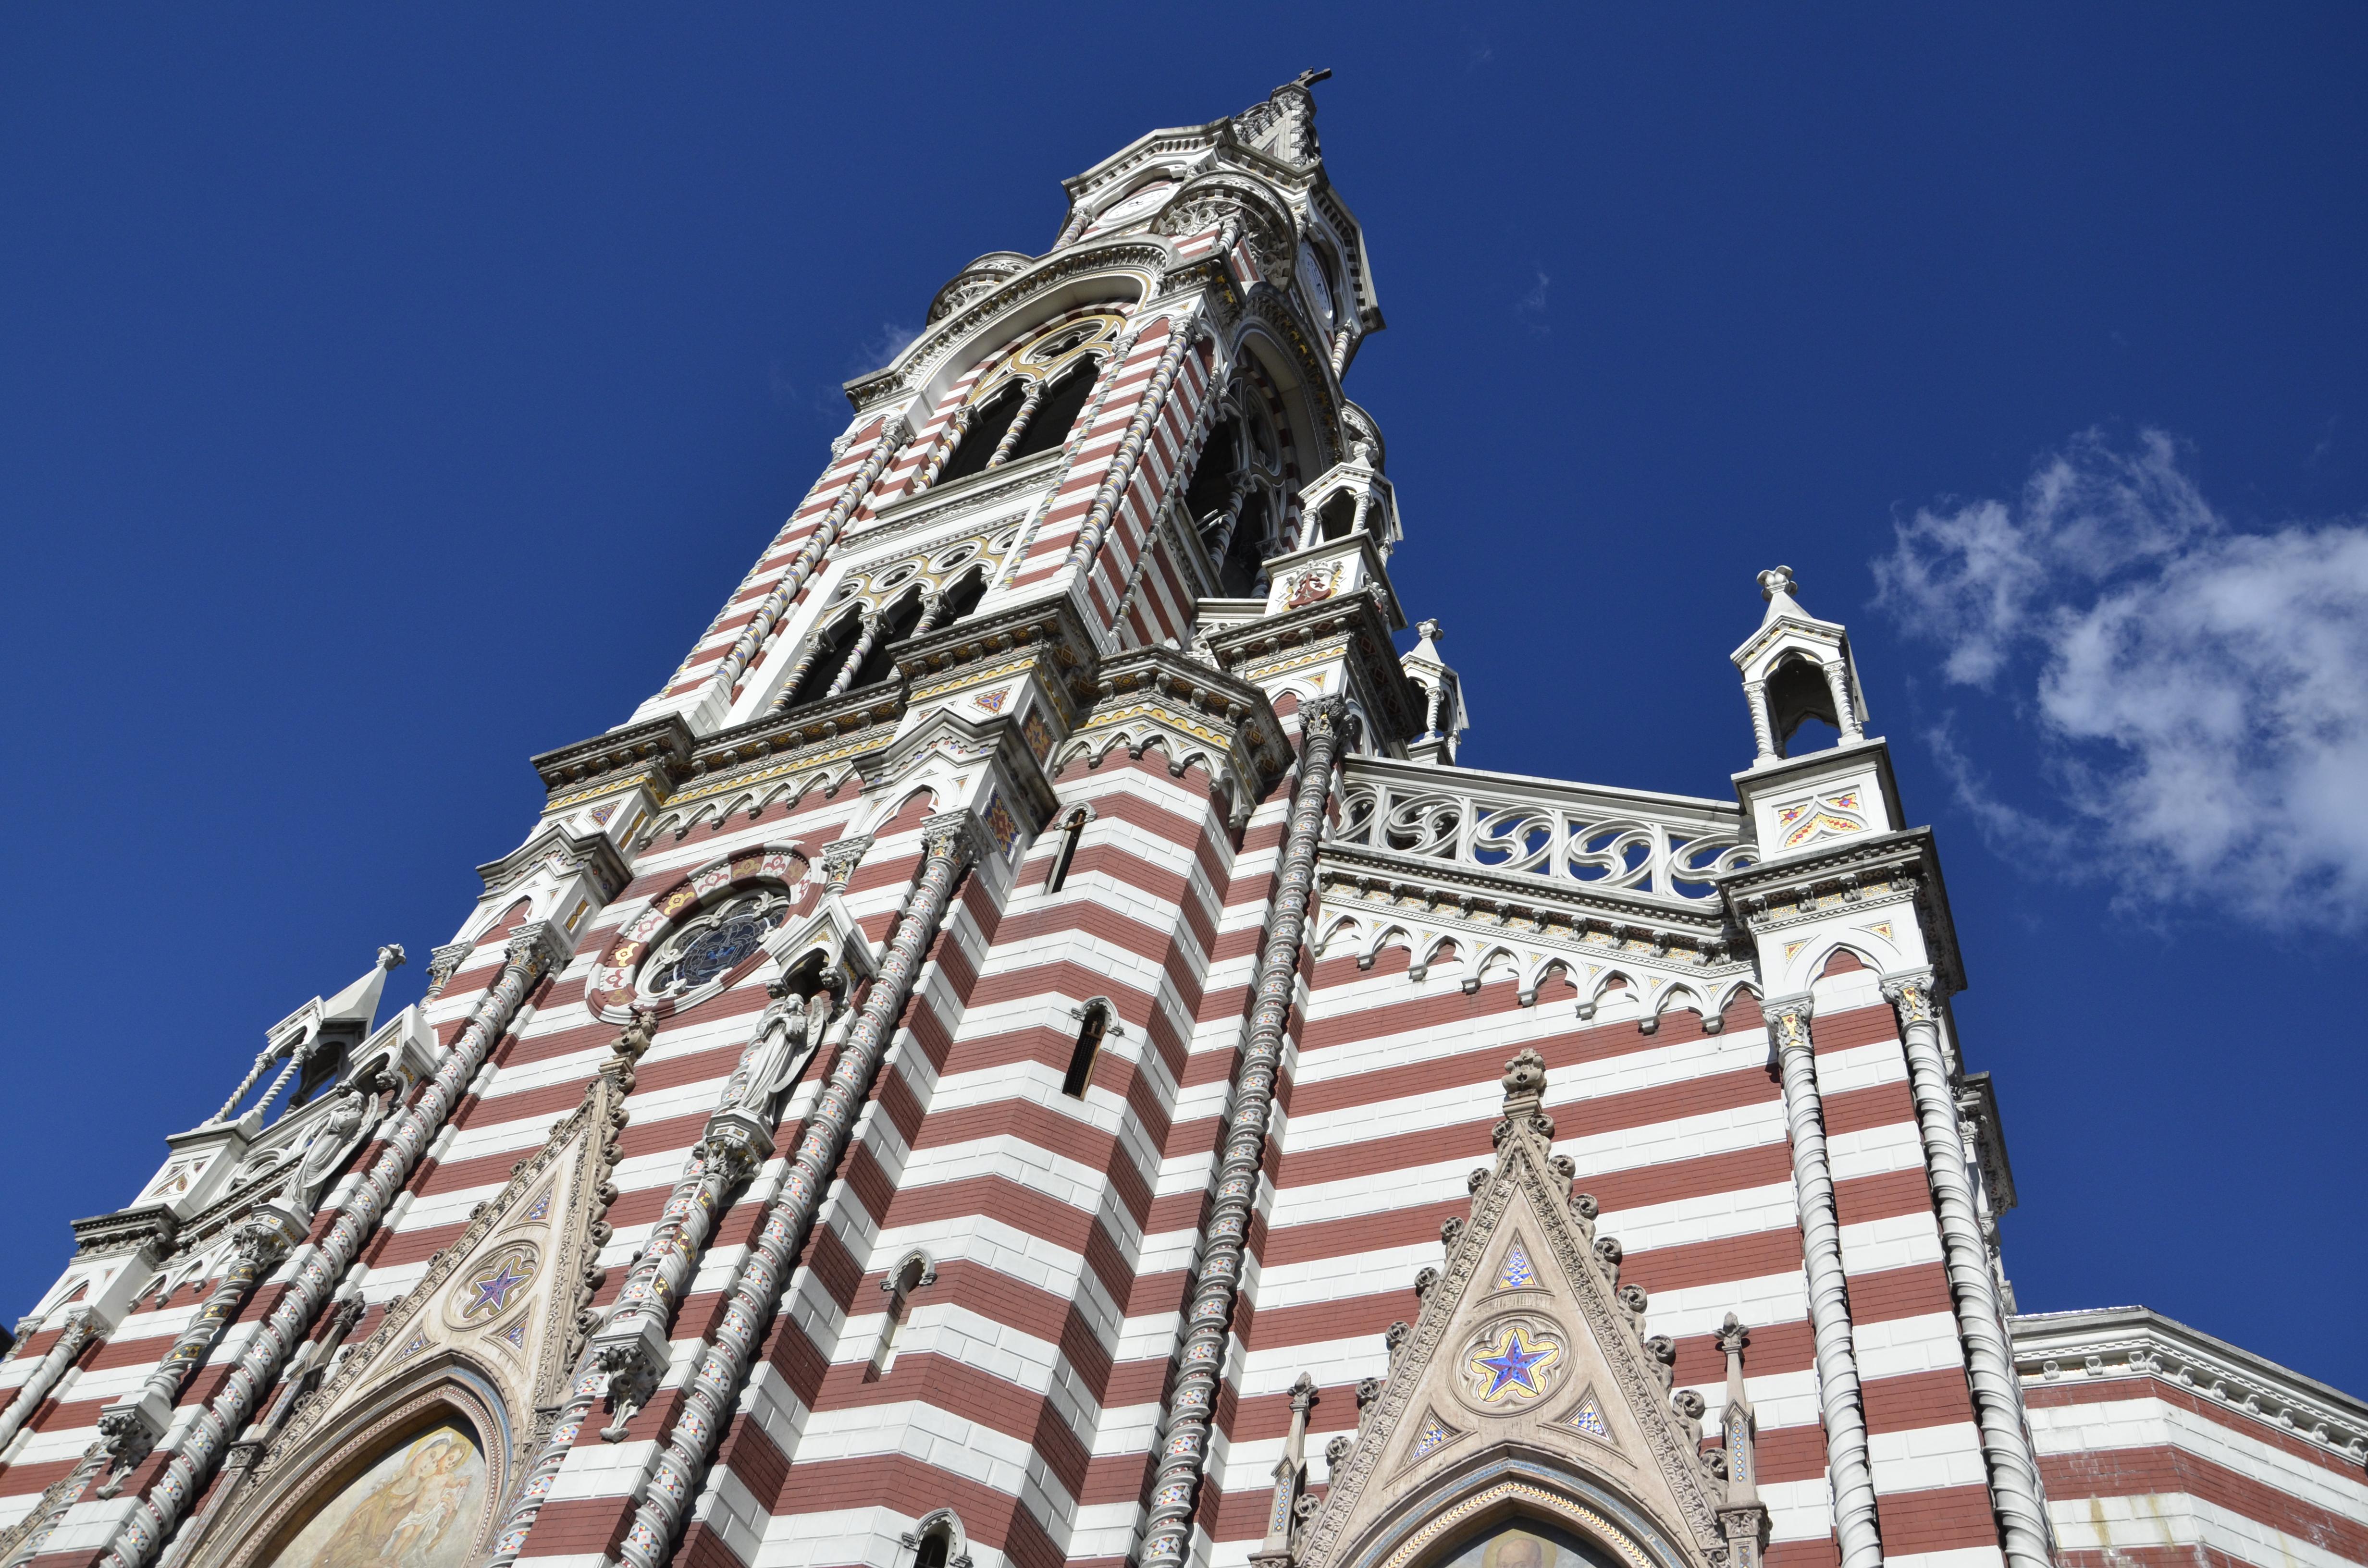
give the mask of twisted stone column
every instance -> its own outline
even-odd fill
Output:
[[[863,663],[871,652],[886,618],[887,610],[882,609],[863,618],[860,633],[847,653],[837,675],[824,695],[824,700],[831,700],[842,696],[852,685]]]
[[[86,1347],[98,1330],[95,1314],[87,1306],[76,1307],[67,1313],[62,1334],[15,1395],[5,1414],[0,1414],[0,1453],[4,1451],[68,1368]]]
[[[148,1493],[120,1519],[97,1562],[106,1568],[144,1568],[197,1498],[224,1455],[232,1436],[244,1428],[293,1347],[302,1341],[324,1301],[404,1183],[421,1155],[517,1014],[520,1005],[562,951],[559,935],[539,923],[518,932],[508,943],[498,976],[413,1103],[385,1124],[378,1153],[319,1242],[302,1244],[292,1256],[286,1294],[258,1329],[214,1399],[188,1425]]]
[[[212,1119],[216,1122],[228,1121],[245,1096],[260,1080],[274,1058],[273,1048],[268,1045],[257,1056],[251,1069],[226,1100]]]
[[[1837,714],[1837,726],[1844,742],[1862,739],[1863,732],[1851,699],[1847,666],[1843,661],[1837,659],[1821,665]]]
[[[618,1551],[631,1568],[662,1568],[711,1465],[753,1358],[778,1309],[780,1289],[807,1237],[928,949],[944,917],[960,878],[985,846],[985,836],[967,812],[931,816],[921,825],[928,854],[885,960],[833,1067],[776,1195],[765,1210],[757,1237],[731,1285],[713,1343],[708,1346],[650,1472],[636,1490],[637,1509]]]
[[[997,572],[996,584],[1008,588],[1016,580],[1031,551],[1036,537],[1073,469],[1089,431],[1096,424],[1139,336],[1141,326],[1131,319],[1115,338],[1099,368],[1093,392],[1064,439],[1061,459],[1044,492]]]
[[[1210,1430],[1266,1144],[1268,1125],[1290,1007],[1294,993],[1325,811],[1347,718],[1345,700],[1328,696],[1304,707],[1299,775],[1282,852],[1281,877],[1258,971],[1256,999],[1217,1176],[1216,1194],[1189,1307],[1180,1369],[1167,1413],[1141,1562],[1180,1565],[1189,1556],[1195,1494],[1205,1468]]]
[[[922,464],[905,488],[905,495],[918,494],[933,484],[946,463],[950,461],[974,421],[978,404],[966,403],[951,415]]]
[[[1120,503],[1133,478],[1154,426],[1188,352],[1205,331],[1200,321],[1171,316],[1169,337],[1133,416],[1111,457],[1105,478],[1093,498],[1069,557],[1069,563],[1083,570],[1095,559]]]
[[[1765,1006],[1782,1077],[1792,1153],[1816,1364],[1841,1568],[1880,1568],[1883,1559],[1868,1439],[1840,1249],[1834,1188],[1809,1028],[1810,999],[1805,995],[1770,1000]]]
[[[1752,680],[1744,684],[1754,732],[1756,751],[1755,760],[1760,762],[1773,761],[1777,756],[1771,720],[1767,704],[1765,681]]]
[[[2012,1351],[1992,1290],[1988,1258],[1938,1037],[1930,971],[1886,979],[1883,988],[1897,1017],[1961,1340],[1966,1353],[1966,1371],[2005,1556],[2013,1568],[2047,1568],[2053,1563],[2052,1535],[2036,1460],[2021,1416]]]
[[[1047,383],[1041,379],[1030,381],[1012,421],[985,466],[988,469],[998,468],[1007,462],[1023,437],[1043,397]]]
[[[632,1267],[617,1301],[586,1348],[544,1444],[524,1468],[485,1568],[505,1568],[516,1559],[593,1406],[606,1396],[618,1416],[602,1437],[620,1441],[632,1413],[645,1403],[666,1363],[672,1324],[719,1213],[770,1153],[770,1091],[782,1085],[767,1078],[760,1061],[770,1052],[775,1029],[783,1014],[802,1006],[811,1026],[817,1011],[826,1019],[834,996],[825,989],[804,1003],[785,1005],[779,996],[761,1017],[699,1145],[695,1145],[648,1244]],[[648,1046],[654,1015],[641,1009],[615,1049],[635,1060]]]
[[[911,429],[902,415],[890,417],[883,425],[866,460],[842,488],[839,495],[711,676],[707,689],[735,692],[739,679],[768,644],[780,621],[835,541],[849,517],[909,437]]]
[[[306,1227],[303,1214],[268,1203],[248,1215],[233,1232],[231,1257],[222,1277],[199,1312],[145,1378],[139,1392],[108,1405],[96,1423],[107,1444],[112,1476],[97,1490],[100,1497],[113,1497],[126,1472],[143,1460],[163,1435],[177,1395],[263,1278],[302,1236]]]

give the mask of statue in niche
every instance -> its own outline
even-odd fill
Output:
[[[275,1557],[271,1568],[459,1568],[466,1562],[485,1497],[487,1466],[472,1435],[458,1422],[446,1422],[397,1446],[322,1506]]]
[[[341,1088],[303,1147],[290,1191],[290,1199],[309,1211],[316,1203],[338,1170],[375,1123],[373,1085],[349,1084]]]

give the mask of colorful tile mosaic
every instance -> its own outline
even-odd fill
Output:
[[[991,796],[984,819],[985,824],[1003,854],[1008,857],[1016,846],[1020,832],[1018,821],[1001,798],[999,791]]]
[[[1531,1288],[1538,1283],[1537,1276],[1521,1243],[1516,1239],[1507,1253],[1496,1280],[1496,1290],[1511,1290]]]
[[[1551,1386],[1550,1370],[1564,1358],[1561,1343],[1527,1322],[1497,1324],[1468,1353],[1466,1367],[1472,1396],[1482,1404],[1526,1404],[1543,1395]]]
[[[1428,1415],[1409,1453],[1409,1460],[1421,1460],[1461,1434],[1450,1427],[1434,1413]]]
[[[972,699],[973,704],[983,711],[991,714],[1000,713],[1008,703],[1011,694],[1011,688],[1007,687],[974,696]]]
[[[1565,1418],[1563,1424],[1607,1442],[1611,1440],[1611,1435],[1597,1401],[1591,1393]]]

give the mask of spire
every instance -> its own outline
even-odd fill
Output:
[[[385,975],[406,961],[404,951],[399,944],[381,945],[372,968],[322,1005],[321,1019],[324,1023],[348,1020],[360,1022],[366,1034],[375,1016],[384,988]]]
[[[1315,104],[1311,87],[1333,75],[1329,68],[1307,71],[1273,90],[1266,103],[1254,106],[1233,118],[1236,135],[1244,144],[1301,168],[1320,162],[1321,153],[1315,127]]]

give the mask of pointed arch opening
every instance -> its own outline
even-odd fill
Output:
[[[1078,361],[1050,384],[1007,460],[1015,462],[1060,447],[1067,439],[1094,387],[1102,361],[1090,356]]]
[[[1832,745],[1840,739],[1841,724],[1834,704],[1831,687],[1822,668],[1804,656],[1796,654],[1783,658],[1767,678],[1766,698],[1770,726],[1779,755],[1787,757]],[[1803,734],[1804,725],[1815,726]]]
[[[939,474],[936,483],[940,486],[983,472],[1003,441],[1025,403],[1028,383],[1016,380],[1008,381],[974,414],[952,453]]]

